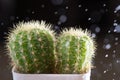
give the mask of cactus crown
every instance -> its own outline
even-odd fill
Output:
[[[55,48],[54,42],[55,38],[54,37],[54,32],[50,29],[51,25],[44,24],[46,23],[42,21],[41,23],[33,21],[25,23],[19,23],[14,30],[11,31],[8,38],[8,43],[7,45],[10,52],[10,58],[12,58],[12,61],[14,65],[17,70],[17,71],[25,73],[52,73],[55,71],[51,68],[54,68],[55,61],[54,54],[54,46]]]
[[[63,31],[63,32],[58,39],[57,46],[58,44],[56,51],[57,51],[58,61],[57,66],[56,66],[58,70],[57,72],[64,73],[83,73],[87,72],[90,68],[92,59],[94,55],[94,52],[95,48],[93,39],[90,37],[90,33],[86,30],[86,31],[81,30],[83,29],[76,29],[70,28],[72,29],[68,30],[67,29]]]

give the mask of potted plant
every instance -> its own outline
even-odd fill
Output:
[[[54,31],[51,30],[51,25],[47,24],[44,22],[43,21],[40,23],[37,21],[32,21],[30,22],[24,22],[17,24],[15,29],[11,30],[11,31],[9,34],[7,45],[8,49],[10,54],[9,55],[11,59],[11,63],[13,66],[12,72],[13,74],[13,80],[90,80],[90,74],[92,57],[94,56],[94,49],[95,49],[93,40],[90,36],[86,30],[85,32],[80,29],[76,29],[64,30],[62,34],[61,34],[56,40]]]

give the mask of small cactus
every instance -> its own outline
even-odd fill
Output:
[[[57,58],[57,62],[56,69],[57,73],[67,74],[76,73],[76,74],[81,73],[85,73],[90,70],[91,66],[92,59],[94,56],[95,47],[93,39],[92,39],[87,31],[83,31],[82,29],[78,29],[70,28],[72,29],[68,30],[67,29],[63,31],[63,32],[58,39],[57,43],[56,52]]]
[[[54,32],[50,29],[51,25],[45,24],[46,23],[42,21],[40,24],[38,21],[33,21],[29,22],[24,22],[17,24],[15,29],[12,30],[9,35],[8,40],[7,46],[10,52],[10,57],[12,60],[13,66],[15,66],[16,71],[23,73],[52,73],[54,72],[53,68],[54,69],[55,60],[54,51],[55,46],[54,41],[55,40],[54,36]]]

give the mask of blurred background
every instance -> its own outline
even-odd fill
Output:
[[[5,41],[10,28],[13,28],[13,24],[15,24],[21,21],[39,20],[43,20],[49,23],[53,24],[53,28],[58,34],[62,29],[67,28],[74,27],[78,28],[87,29],[86,28],[92,32],[91,36],[96,40],[97,44],[97,48],[96,55],[93,61],[94,68],[92,69],[91,76],[91,80],[120,80],[120,30],[120,0],[0,0],[0,80],[12,80],[11,68],[9,64],[10,61],[5,50]]]

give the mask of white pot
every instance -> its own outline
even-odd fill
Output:
[[[13,80],[90,80],[90,77],[91,69],[88,73],[84,74],[24,74],[18,73],[14,71],[14,67],[12,70],[13,78]]]

